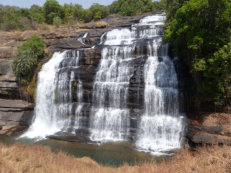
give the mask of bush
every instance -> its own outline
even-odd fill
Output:
[[[31,78],[33,75],[34,68],[36,67],[37,63],[37,58],[35,54],[34,54],[32,50],[28,49],[29,50],[19,51],[13,61],[12,68],[15,75],[20,85],[25,85],[29,83]]]
[[[35,35],[33,36],[26,41],[23,45],[18,48],[19,51],[22,51],[31,50],[35,56],[39,58],[43,57],[44,51],[43,52],[44,42],[39,36]]]
[[[38,58],[41,58],[43,55],[43,49],[44,43],[42,39],[39,36],[35,35],[34,35],[26,41],[23,45],[18,48],[18,51],[16,56],[13,61],[12,68],[15,75],[20,85],[26,85],[30,82],[32,75],[33,77],[33,72],[38,62]]]

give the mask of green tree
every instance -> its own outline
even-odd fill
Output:
[[[226,45],[213,54],[215,55],[208,59],[208,66],[206,71],[205,72],[205,76],[209,79],[209,83],[208,84],[210,85],[211,91],[215,93],[214,97],[215,97],[216,104],[223,105],[230,105],[231,103],[231,43],[227,44],[229,45]]]
[[[32,19],[33,20],[39,23],[43,23],[45,21],[42,7],[40,7],[36,5],[32,5],[30,9],[30,15]]]
[[[45,22],[49,24],[52,24],[53,22],[54,17],[60,17],[62,20],[64,17],[64,11],[62,6],[55,0],[47,0],[45,3],[43,9],[44,7],[44,12]]]
[[[230,42],[231,14],[231,2],[226,0],[192,0],[188,1],[172,0],[179,5],[177,7],[169,2],[168,7],[172,13],[171,16],[168,16],[168,21],[166,25],[165,38],[167,42],[171,43],[174,49],[176,54],[183,60],[188,67],[192,74],[196,82],[198,94],[208,97],[212,96],[216,100],[218,94],[222,91],[218,88],[218,90],[214,90],[214,86],[219,87],[215,83],[220,83],[219,86],[224,85],[218,81],[219,75],[215,73],[213,74],[209,72],[212,60],[217,61],[215,57],[214,53],[220,50],[223,46],[228,44]],[[222,69],[224,64],[223,63],[221,67]]]
[[[114,1],[110,6],[110,12],[113,13],[120,13],[121,15],[128,16],[135,15],[144,12],[148,12],[152,11],[153,4],[151,0],[116,0],[118,1]],[[160,2],[155,2],[158,3]]]
[[[90,22],[92,20],[93,16],[91,10],[87,9],[83,9],[81,13],[81,15],[80,20],[86,22]]]
[[[92,5],[89,10],[91,11],[92,17],[95,21],[96,20],[104,18],[109,15],[109,8],[105,6],[104,6],[96,3]]]
[[[75,4],[73,8],[73,16],[75,20],[81,20],[81,19],[83,16],[83,12],[84,10],[81,5],[77,4]]]

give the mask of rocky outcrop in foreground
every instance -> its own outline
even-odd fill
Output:
[[[190,120],[190,122],[188,126],[188,130],[186,136],[191,147],[201,146],[208,145],[231,145],[231,116],[230,114],[220,113],[214,113],[210,114],[204,114],[199,117],[205,117],[201,120]]]

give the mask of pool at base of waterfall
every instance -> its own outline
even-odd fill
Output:
[[[84,157],[88,157],[94,160],[98,163],[106,166],[110,166],[117,167],[127,163],[130,165],[133,165],[139,163],[155,160],[158,162],[166,158],[170,158],[168,157],[172,155],[169,153],[155,153],[160,155],[153,155],[149,153],[139,151],[129,142],[110,142],[99,145],[97,143],[91,144],[86,143],[70,142],[60,140],[50,139],[46,139],[37,141],[30,139],[22,138],[18,138],[18,136],[14,136],[10,137],[0,137],[0,143],[3,143],[9,145],[16,143],[22,143],[28,145],[41,145],[45,146],[50,147],[53,152],[57,152],[61,151],[71,156],[79,158]]]

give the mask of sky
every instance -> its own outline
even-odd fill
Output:
[[[29,8],[34,4],[41,6],[47,1],[45,0],[0,0],[0,4],[3,5],[17,6],[20,7],[25,8]],[[107,5],[111,4],[114,0],[58,0],[58,1],[62,6],[64,3],[71,4],[69,3],[75,4],[79,4],[83,6],[83,8],[88,8],[94,3],[98,3],[103,5]]]

